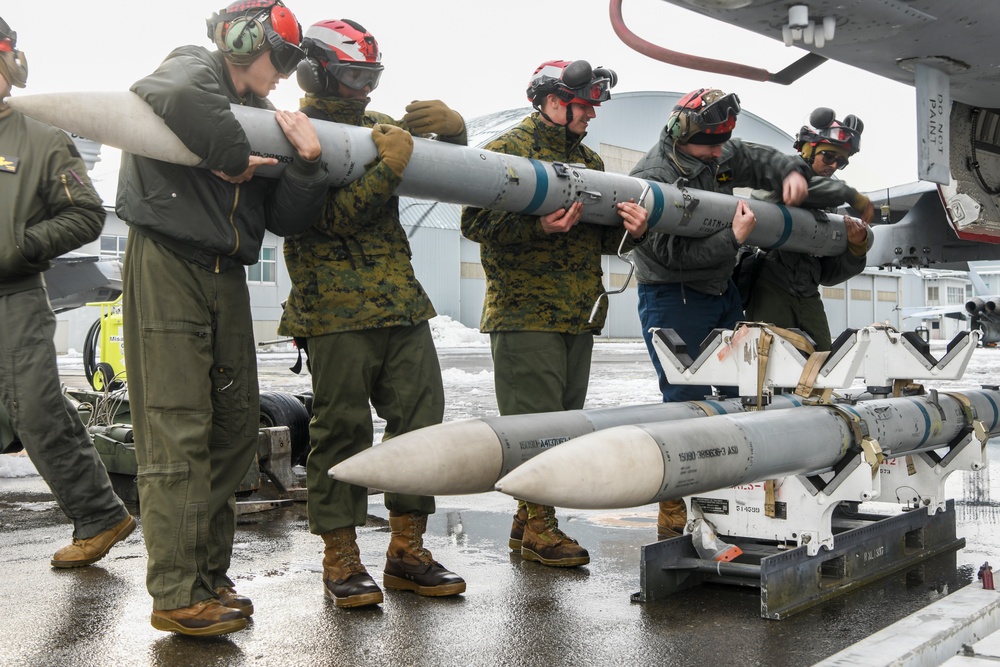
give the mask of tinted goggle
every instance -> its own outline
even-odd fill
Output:
[[[369,66],[337,64],[328,66],[330,74],[339,82],[346,86],[355,90],[361,90],[368,86],[373,91],[377,86],[384,68],[382,65]]]
[[[731,118],[735,120],[735,116],[739,114],[741,110],[740,102],[738,97],[734,92],[719,99],[693,114],[693,120],[699,127],[706,128],[727,123]]]
[[[285,40],[278,34],[269,28],[266,31],[266,36],[270,49],[270,59],[272,64],[278,72],[284,75],[289,75],[295,70],[297,65],[305,56],[305,52],[298,46]]]
[[[833,151],[818,151],[817,153],[821,158],[824,164],[828,166],[832,166],[836,165],[836,169],[842,169],[849,165],[849,160],[847,157]]]
[[[610,100],[611,95],[610,93],[611,83],[610,79],[604,78],[600,79],[596,79],[585,85],[570,90],[574,96],[571,102],[576,103],[584,103],[593,105],[597,105],[604,101]]]

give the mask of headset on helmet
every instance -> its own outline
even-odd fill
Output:
[[[564,105],[575,103],[597,106],[611,98],[610,89],[617,84],[617,76],[614,71],[603,67],[594,68],[585,60],[568,61],[560,60],[543,62],[533,73],[526,92],[528,99],[536,109],[540,108],[548,94],[555,94]]]
[[[736,124],[737,116],[741,110],[739,98],[735,93],[729,95],[718,89],[701,88],[686,95],[675,105],[665,127],[676,142],[682,144],[690,143],[701,144],[720,144],[729,139]]]
[[[16,49],[17,35],[4,20],[0,17],[0,64],[3,73],[11,85],[21,88],[25,87],[28,73],[26,58],[22,52]]]
[[[864,128],[863,122],[853,114],[845,117],[842,121],[835,118],[836,114],[831,108],[819,107],[810,114],[809,125],[802,126],[797,136],[794,148],[807,159],[812,157],[818,145],[824,143],[839,147],[847,151],[848,157],[860,151],[860,137]]]
[[[337,82],[353,89],[361,90],[368,86],[370,91],[376,88],[384,68],[381,62],[381,52],[375,37],[359,24],[348,19],[320,21],[314,24],[306,31],[303,43],[307,56],[298,66],[297,79],[300,86],[306,93],[317,94],[336,91]]]
[[[270,59],[276,70],[283,74],[290,74],[305,54],[299,46],[301,39],[301,27],[294,15],[280,0],[241,0],[231,4],[225,9],[212,15],[207,21],[208,35],[227,59],[238,65],[247,65],[265,50],[270,49]]]

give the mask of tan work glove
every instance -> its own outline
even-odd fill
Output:
[[[419,134],[427,134],[432,133],[449,137],[458,135],[466,128],[462,116],[439,100],[431,100],[429,101],[415,101],[405,107],[406,113],[402,119],[405,124]]]
[[[850,202],[851,206],[860,213],[863,221],[867,224],[871,223],[874,213],[874,207],[870,199],[865,195],[857,192]]]
[[[381,160],[398,176],[402,177],[404,171],[412,154],[413,148],[413,139],[409,132],[393,125],[377,124],[372,129],[372,137],[376,145]]]

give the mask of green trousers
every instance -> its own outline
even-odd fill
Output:
[[[235,492],[256,454],[259,423],[259,394],[249,295],[242,269],[216,274],[186,261],[134,230],[129,237],[124,262],[123,328],[125,356],[138,466],[138,487],[144,538],[148,554],[147,587],[154,600],[154,609],[179,609],[213,596],[214,588],[233,584],[228,576],[235,530]]]
[[[77,412],[61,391],[54,341],[56,321],[44,289],[40,287],[22,292],[0,296],[0,320],[5,328],[0,338],[0,398],[30,459],[50,489],[59,507],[74,524],[74,537],[84,540],[112,527],[126,516],[127,511],[112,489],[108,474]]]
[[[347,526],[363,526],[367,519],[367,489],[331,479],[328,469],[373,445],[372,406],[386,424],[383,440],[423,427],[441,423],[444,411],[444,394],[440,368],[429,325],[426,321],[414,326],[398,326],[371,330],[336,333],[308,338],[308,355],[314,395],[310,434],[310,451],[307,461],[308,513],[310,532],[320,535]],[[384,493],[385,506],[389,511],[433,513],[435,509],[434,497]]]
[[[582,409],[587,395],[594,340],[592,333],[572,334],[518,331],[514,332],[494,332],[490,334],[495,377],[495,389],[500,415],[507,415]]]
[[[788,293],[779,286],[765,279],[758,279],[754,286],[751,306],[747,312],[747,319],[753,321],[766,322],[782,328],[797,328],[807,333],[814,341],[815,351],[827,351],[831,349],[832,341],[827,318],[821,297],[817,295],[809,298],[796,297]]]

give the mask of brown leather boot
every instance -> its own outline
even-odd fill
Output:
[[[253,602],[249,597],[238,594],[234,586],[224,586],[215,589],[215,593],[218,597],[219,601],[223,606],[239,610],[245,619],[253,615],[254,611]]]
[[[679,499],[659,501],[659,506],[657,522],[657,541],[677,537],[683,534],[687,520],[686,506],[683,500]]]
[[[241,611],[223,606],[216,598],[210,598],[184,608],[169,610],[153,610],[151,617],[151,624],[155,629],[193,636],[217,636],[244,629],[248,623]]]
[[[526,523],[522,542],[521,555],[524,560],[535,561],[547,566],[562,567],[571,567],[584,565],[590,562],[588,551],[559,529],[554,507],[527,503],[528,519]]]
[[[133,516],[127,515],[114,526],[90,538],[84,539],[78,539],[74,537],[71,544],[61,548],[56,552],[50,562],[51,566],[57,568],[72,568],[90,565],[104,557],[113,545],[123,540],[133,532],[136,526],[136,521]]]
[[[404,513],[390,512],[389,518],[391,538],[387,553],[387,560],[384,572],[383,582],[387,589],[410,590],[425,596],[449,596],[463,593],[466,589],[466,582],[458,575],[449,571],[434,559],[429,551],[423,547],[422,536],[426,529],[427,516],[419,513]]]
[[[517,511],[514,516],[509,538],[509,548],[513,551],[520,552],[522,544],[524,529],[528,516],[525,502],[519,500]]]
[[[383,593],[360,561],[360,554],[356,539],[356,530],[354,526],[348,526],[322,535],[325,545],[323,564],[323,574],[325,595],[334,601],[337,607],[350,608],[383,603]]]

